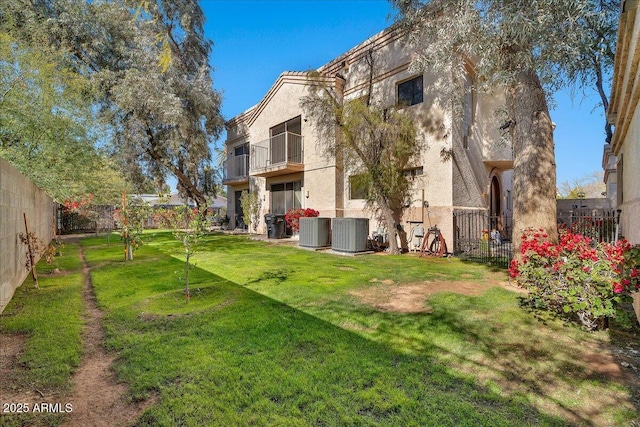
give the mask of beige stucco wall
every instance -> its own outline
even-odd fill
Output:
[[[404,228],[407,232],[421,219],[426,226],[438,224],[449,244],[453,245],[453,208],[458,206],[455,192],[465,188],[472,196],[458,197],[463,206],[487,207],[491,174],[499,176],[504,199],[511,189],[511,172],[503,170],[495,171],[496,166],[484,164],[487,158],[511,161],[511,147],[501,147],[487,141],[488,136],[493,138],[497,132],[493,110],[500,101],[489,95],[478,95],[476,110],[477,123],[474,130],[473,149],[458,153],[461,166],[454,161],[442,161],[441,150],[453,147],[455,136],[451,109],[440,107],[436,94],[429,89],[435,87],[435,76],[425,72],[423,76],[424,102],[402,109],[415,118],[425,145],[413,167],[423,166],[423,175],[414,178],[412,204],[405,214]],[[369,217],[371,233],[382,226],[371,211],[366,210],[364,200],[351,200],[349,192],[349,176],[356,172],[351,159],[337,166],[334,158],[325,156],[318,148],[316,131],[300,107],[300,99],[308,93],[307,79],[304,73],[283,73],[260,103],[228,123],[233,128],[228,131],[228,143],[235,145],[245,133],[253,145],[269,138],[269,128],[298,116],[302,116],[302,133],[304,140],[304,171],[300,176],[284,175],[267,178],[251,177],[251,188],[257,190],[263,202],[259,232],[266,232],[263,215],[269,211],[270,199],[270,184],[298,179],[302,180],[302,207],[319,210],[322,217]],[[397,101],[397,84],[419,75],[410,69],[413,49],[397,32],[391,31],[376,35],[320,69],[332,75],[337,73],[344,78],[343,94],[346,101],[369,94],[369,69],[367,55],[373,45],[374,78],[371,90],[371,102],[382,107],[394,106]],[[233,213],[233,198],[229,197],[229,214]],[[424,201],[429,203],[429,217],[423,206]]]
[[[621,10],[619,24],[613,80],[608,116],[609,120],[615,127],[610,149],[617,158],[617,197],[618,207],[621,211],[620,223],[623,236],[635,244],[640,244],[640,69],[638,65],[640,61],[640,7],[636,1],[625,1]]]
[[[423,166],[423,175],[416,177],[413,181],[411,208],[405,213],[404,227],[408,234],[415,222],[421,219],[428,226],[426,209],[422,208],[423,202],[428,201],[433,225],[438,224],[449,242],[452,238],[452,221],[450,217],[453,195],[451,162],[442,162],[440,155],[440,149],[451,146],[451,133],[446,130],[451,128],[451,113],[439,107],[434,94],[427,89],[434,86],[435,76],[424,72],[423,77],[424,97],[423,102],[403,109],[406,114],[412,115],[415,119],[425,146],[414,166]],[[420,75],[409,69],[413,49],[401,37],[389,41],[374,52],[374,83],[372,87],[371,102],[381,106],[391,106],[397,103],[397,84]],[[346,79],[345,100],[355,99],[365,94],[368,89],[369,68],[364,55],[353,58],[347,58],[348,65],[340,72]],[[365,207],[364,200],[350,200],[348,176],[354,172],[347,170],[344,185],[344,217],[369,217],[370,232],[376,231],[384,226]]]
[[[302,181],[302,207],[318,210],[322,216],[336,217],[336,172],[335,159],[324,155],[318,148],[316,132],[311,122],[306,119],[300,105],[300,100],[308,94],[308,89],[306,76],[282,76],[269,94],[268,102],[262,104],[258,115],[254,117],[249,127],[249,137],[252,144],[258,143],[269,138],[271,127],[298,116],[302,117],[301,125],[303,140],[303,153],[304,173],[285,174],[267,178],[258,178],[252,187],[257,189],[263,201],[261,221],[258,231],[263,233],[267,231],[263,215],[269,212],[271,195],[269,190],[272,184],[296,181]]]
[[[11,299],[17,287],[19,287],[27,276],[29,272],[25,269],[26,255],[26,246],[22,244],[19,237],[20,233],[25,233],[24,213],[26,214],[30,231],[34,233],[40,239],[48,244],[54,236],[55,230],[55,203],[45,192],[41,190],[31,181],[0,157],[0,312],[2,312]]]
[[[623,163],[622,172],[622,184],[623,188],[618,188],[618,193],[622,192],[622,204],[618,206],[622,210],[620,219],[621,227],[624,237],[634,244],[640,244],[640,108],[636,108],[627,134],[624,143],[622,144],[618,159],[622,158]]]

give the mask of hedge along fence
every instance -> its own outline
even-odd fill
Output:
[[[55,233],[56,205],[52,198],[16,169],[0,157],[0,314],[11,299],[15,291],[22,283],[29,273],[25,267],[27,246],[20,241],[20,233],[26,234],[24,216],[26,214],[30,231],[47,244],[51,241]]]

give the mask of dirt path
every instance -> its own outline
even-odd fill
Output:
[[[103,313],[97,307],[89,270],[84,254],[80,248],[80,254],[83,265],[84,284],[83,289],[83,299],[86,309],[86,325],[83,337],[85,349],[84,359],[74,375],[74,389],[67,401],[73,404],[73,411],[64,425],[69,427],[102,426],[124,426],[135,422],[146,408],[151,405],[152,400],[136,403],[131,403],[126,399],[127,385],[117,382],[115,375],[110,368],[115,359],[112,355],[107,354],[101,346],[104,335],[101,323]]]

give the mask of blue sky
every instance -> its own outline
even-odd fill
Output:
[[[283,71],[303,71],[319,67],[392,24],[394,12],[387,0],[200,0],[207,20],[205,28],[206,34],[214,43],[212,57],[214,87],[223,93],[222,111],[227,120],[259,102]],[[594,91],[588,91],[593,95],[585,100],[581,93],[572,100],[568,89],[556,95],[557,108],[550,113],[557,126],[555,133],[557,172],[558,183],[579,179],[601,169],[602,147],[604,143],[604,115],[601,107],[595,108],[597,98]]]

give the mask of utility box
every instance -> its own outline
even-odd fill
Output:
[[[300,217],[299,238],[299,246],[313,248],[319,248],[331,246],[331,218],[311,217]]]
[[[367,241],[369,229],[369,218],[333,218],[332,223],[332,250],[340,252],[354,253],[359,252],[363,252],[367,250]]]

